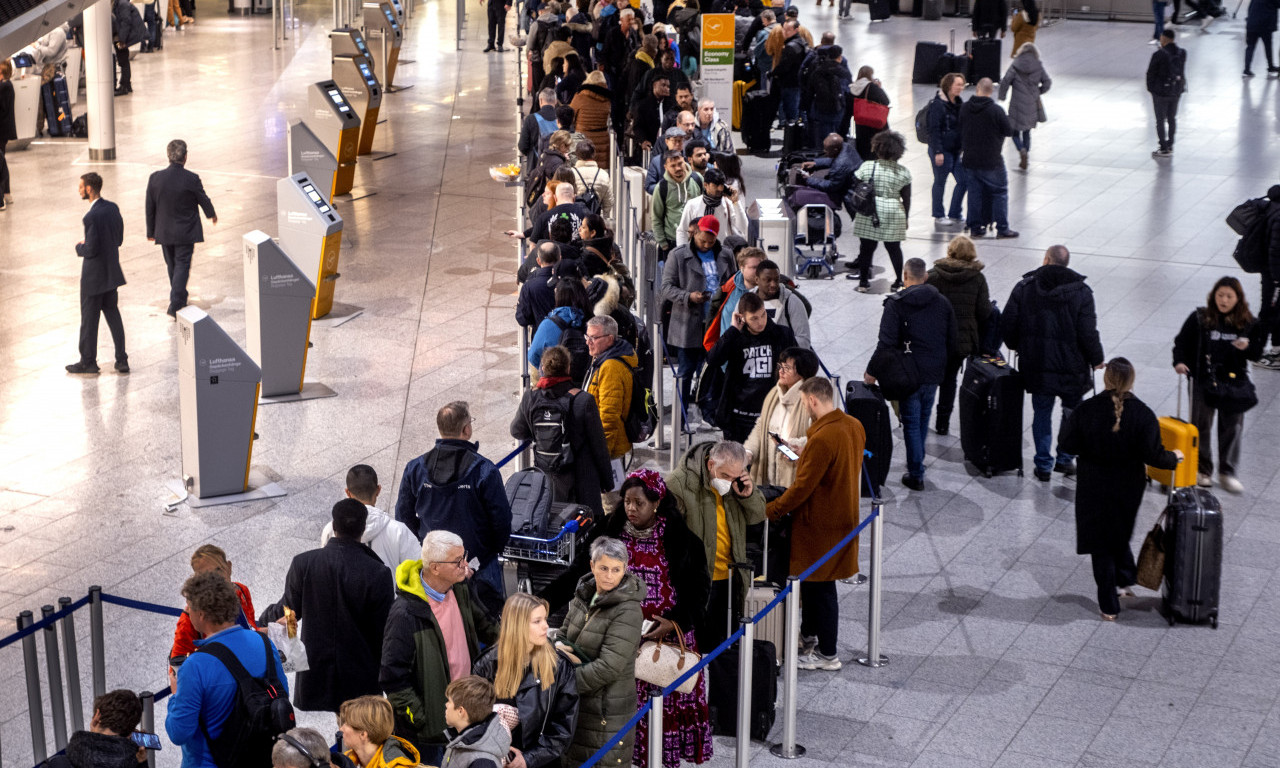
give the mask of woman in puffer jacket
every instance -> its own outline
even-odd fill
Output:
[[[940,435],[948,435],[950,418],[954,407],[958,376],[962,363],[968,356],[982,352],[980,342],[985,325],[991,312],[988,284],[982,272],[984,265],[977,257],[975,244],[968,236],[960,235],[953,238],[947,247],[947,256],[936,261],[928,274],[927,284],[935,287],[951,304],[956,316],[958,341],[956,357],[948,361],[937,401],[936,432]]]

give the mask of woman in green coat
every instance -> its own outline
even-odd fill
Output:
[[[576,733],[566,755],[565,764],[580,765],[596,752],[636,714],[636,702],[634,664],[641,638],[642,602],[647,595],[647,585],[627,570],[628,548],[618,539],[601,537],[591,545],[591,572],[579,581],[562,633],[565,642],[557,643],[557,647],[575,662],[579,704]],[[634,751],[634,734],[634,729],[598,763],[609,768],[625,768],[630,765]]]

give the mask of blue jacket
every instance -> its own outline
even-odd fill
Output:
[[[945,153],[958,154],[961,149],[961,139],[959,127],[959,114],[963,98],[951,103],[938,92],[930,103],[927,115],[928,151],[931,162],[934,155]]]
[[[585,329],[583,313],[575,307],[555,307],[541,322],[538,326],[530,344],[527,361],[534,367],[539,367],[542,355],[546,348],[557,345],[560,339],[562,331],[550,318],[556,317],[574,326]]]
[[[736,310],[738,302],[744,294],[748,292],[745,286],[745,279],[740,269],[733,277],[733,286],[732,290],[723,302],[720,317],[721,329],[722,333],[732,326],[733,314]]]
[[[182,768],[216,768],[201,728],[201,720],[205,723],[210,735],[216,738],[221,732],[223,723],[233,710],[238,688],[231,674],[222,663],[211,655],[197,652],[190,655],[177,672],[178,691],[169,698],[165,726],[169,740],[183,748]],[[236,626],[195,641],[197,649],[213,642],[220,642],[233,652],[251,676],[260,677],[267,673],[261,635],[257,632]],[[272,660],[277,678],[287,693],[289,684],[273,647]]]
[[[405,468],[396,507],[396,519],[405,524],[420,540],[431,530],[448,530],[461,537],[469,557],[478,559],[482,566],[491,562],[503,551],[511,532],[511,511],[500,473],[494,463],[479,454],[477,444],[459,439],[438,438],[434,449],[410,461]]]
[[[821,158],[814,162],[814,170],[830,167],[824,178],[812,178],[805,182],[807,186],[824,192],[831,198],[837,208],[842,205],[845,197],[854,184],[855,174],[862,162],[853,141],[846,141],[842,150],[835,159]]]

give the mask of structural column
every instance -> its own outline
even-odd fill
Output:
[[[88,137],[90,161],[115,160],[114,103],[115,76],[114,51],[112,40],[112,10],[110,0],[99,0],[84,10],[84,24]]]

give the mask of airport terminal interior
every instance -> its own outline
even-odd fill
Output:
[[[331,77],[330,4],[296,0],[288,38],[275,50],[270,15],[231,16],[219,1],[200,0],[196,24],[164,32],[164,50],[134,58],[131,94],[115,98],[115,159],[92,162],[84,139],[44,137],[9,155],[13,201],[0,217],[0,615],[8,619],[100,584],[110,594],[180,608],[192,550],[208,542],[224,548],[259,609],[278,599],[291,557],[315,546],[350,465],[369,463],[382,479],[381,509],[392,509],[405,463],[434,445],[437,408],[459,398],[469,402],[481,451],[495,461],[517,446],[507,430],[521,393],[521,350],[515,321],[517,246],[502,233],[515,226],[517,191],[491,179],[489,168],[516,161],[516,52],[484,53],[484,5],[471,1],[459,50],[454,3],[420,0],[406,25],[396,92],[384,94],[372,154],[358,159],[353,194],[334,199],[344,223],[332,315],[350,320],[313,324],[305,378],[337,396],[257,407],[252,473],[287,493],[276,498],[200,508],[181,502],[169,485],[182,476],[180,325],[166,315],[168,280],[159,248],[145,239],[144,192],[171,139],[182,138],[219,216],[195,250],[189,300],[240,345],[247,344],[244,237],[256,230],[278,237],[277,182],[288,174],[289,121],[311,113],[310,88]],[[1219,625],[1169,625],[1159,613],[1159,593],[1139,588],[1115,623],[1099,620],[1089,558],[1075,554],[1074,479],[1031,477],[1030,404],[1025,416],[1024,476],[984,477],[963,461],[958,434],[927,436],[927,488],[910,492],[896,481],[905,466],[900,428],[884,502],[883,667],[852,663],[867,647],[868,585],[840,584],[840,670],[799,672],[798,737],[807,755],[787,762],[753,741],[750,765],[931,768],[1159,766],[1276,768],[1280,762],[1280,372],[1252,367],[1260,402],[1245,418],[1239,495],[1219,488],[1226,533]],[[1179,386],[1170,355],[1173,336],[1221,275],[1239,275],[1254,308],[1260,301],[1257,275],[1244,275],[1231,256],[1237,237],[1223,221],[1234,206],[1280,182],[1280,79],[1241,78],[1245,13],[1200,31],[1178,27],[1188,60],[1175,155],[1158,160],[1151,103],[1144,86],[1152,24],[1069,19],[1041,29],[1037,41],[1053,82],[1024,172],[1009,141],[1009,222],[1021,237],[977,243],[992,296],[1003,304],[1021,275],[1039,266],[1047,246],[1064,243],[1094,292],[1105,353],[1134,361],[1137,395],[1161,415],[1176,412]],[[851,66],[872,65],[893,102],[889,125],[907,136],[905,164],[916,178],[905,256],[939,259],[952,232],[936,229],[928,206],[929,160],[913,133],[913,116],[936,89],[910,83],[915,41],[968,37],[968,19],[921,20],[902,15],[870,25],[865,4],[844,22],[833,5],[795,0],[807,29],[834,32]],[[125,221],[120,298],[131,373],[115,373],[106,327],[99,332],[100,376],[68,376],[77,352],[81,173],[98,172]],[[813,348],[843,381],[860,378],[873,348],[888,283],[882,250],[870,295],[846,279],[798,281],[812,304]],[[107,688],[164,688],[173,619],[109,604],[105,609]],[[0,648],[0,761],[16,768],[34,763],[21,643]],[[742,155],[749,199],[775,198],[775,158]],[[1135,549],[1166,501],[1153,486],[1137,519]],[[717,736],[712,766],[735,761],[735,740]],[[300,723],[334,734],[332,715],[299,712]],[[641,448],[635,460],[666,469],[668,452]],[[181,750],[169,743],[155,755],[159,766],[179,766]],[[75,614],[82,660],[88,657],[88,615]],[[841,254],[858,248],[847,220]],[[81,686],[89,698],[88,662],[81,661]]]

